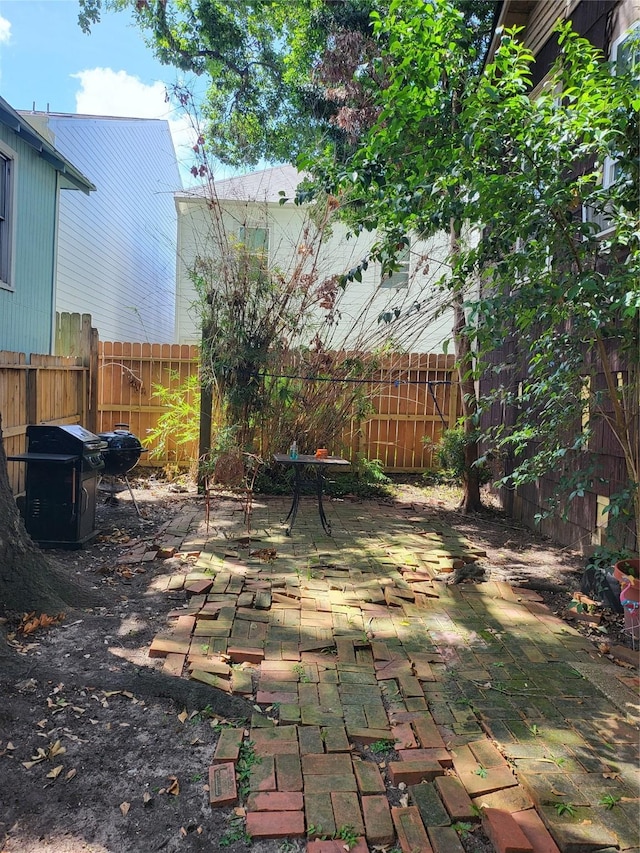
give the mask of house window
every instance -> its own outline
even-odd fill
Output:
[[[242,248],[241,257],[241,264],[246,266],[248,274],[252,277],[264,276],[268,268],[269,258],[269,229],[265,227],[252,227],[244,226],[239,229],[238,238]]]
[[[395,289],[408,289],[410,272],[410,246],[406,245],[398,255],[395,262],[399,268],[392,272],[383,272],[380,284],[380,288]]]
[[[640,61],[640,21],[636,23],[613,43],[610,54],[611,61],[615,63],[615,70],[620,73],[625,73],[634,70]]]
[[[12,208],[13,198],[13,170],[14,160],[0,149],[0,287],[12,290],[13,286],[11,271],[12,251],[12,226],[13,212]]]
[[[265,261],[268,260],[269,246],[269,229],[265,227],[247,227],[245,226],[240,228],[239,235],[239,240],[250,254],[262,257]]]
[[[613,69],[613,73],[626,73],[635,69],[640,61],[640,22],[637,22],[613,43],[610,53],[610,59]],[[611,209],[608,202],[603,209],[597,210],[588,206],[583,207],[583,221],[594,223],[596,227],[596,237],[607,236],[615,228],[611,219]],[[621,170],[618,161],[607,156],[603,165],[602,182],[603,190],[610,188],[621,175]]]

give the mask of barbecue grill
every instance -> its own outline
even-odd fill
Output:
[[[141,454],[148,451],[141,444],[138,438],[128,430],[128,424],[116,424],[114,431],[101,433],[98,435],[105,443],[105,447],[102,452],[104,463],[103,475],[110,481],[99,487],[109,493],[107,500],[110,503],[116,503],[116,493],[121,490],[118,486],[116,480],[121,477],[125,482],[138,516],[141,514],[128,479],[127,474],[138,462]]]
[[[136,466],[142,452],[147,452],[142,446],[138,438],[128,430],[128,424],[116,424],[114,431],[110,432],[100,433],[99,437],[108,445],[102,452],[104,461],[104,475],[111,476],[125,475]]]
[[[33,540],[44,547],[80,547],[95,536],[95,515],[98,473],[104,468],[102,453],[107,444],[98,436],[79,425],[29,425],[26,431],[28,446],[26,453],[8,457],[10,461],[26,462],[26,496],[23,513],[26,528]]]

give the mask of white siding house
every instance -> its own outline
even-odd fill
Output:
[[[222,242],[236,240],[248,244],[259,240],[268,256],[268,266],[287,273],[299,260],[302,245],[317,245],[317,231],[310,217],[311,207],[292,203],[301,176],[292,166],[281,166],[214,183],[215,194],[207,186],[176,193],[176,207],[178,215],[178,264],[175,338],[180,343],[197,343],[200,339],[199,300],[189,275],[197,258],[216,256]],[[391,279],[382,280],[380,263],[371,263],[362,274],[362,282],[351,282],[339,297],[334,323],[323,339],[335,348],[361,348],[364,341],[374,348],[391,341],[406,351],[423,352],[442,352],[443,341],[449,337],[452,326],[451,314],[447,311],[435,317],[438,297],[432,284],[444,274],[442,260],[446,255],[445,235],[429,243],[412,241],[402,267]],[[319,280],[346,273],[366,257],[376,236],[368,233],[348,240],[346,227],[335,221],[323,238],[318,252],[317,269]],[[399,308],[400,319],[390,324],[379,322],[379,316]],[[280,190],[290,201],[280,205]]]
[[[163,120],[48,113],[22,113],[34,126],[91,178],[98,190],[89,197],[69,193],[61,198],[55,305],[58,312],[90,313],[102,340],[141,342],[172,342],[175,328],[176,222],[174,194],[182,185],[168,123]]]

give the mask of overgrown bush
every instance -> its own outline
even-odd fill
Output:
[[[425,473],[425,479],[429,478],[430,483],[435,477],[437,482],[462,483],[466,471],[465,460],[465,448],[468,444],[476,442],[479,438],[479,433],[465,434],[463,426],[459,424],[452,428],[444,430],[440,441],[433,445],[438,463],[442,467],[439,472],[430,471]],[[485,457],[476,463],[479,472],[480,486],[491,481],[491,473]],[[431,438],[425,437],[422,442],[427,445],[432,444]]]
[[[389,496],[392,492],[392,482],[383,472],[381,459],[369,460],[362,454],[357,454],[355,460],[352,464],[351,471],[347,473],[339,473],[329,479],[326,485],[326,492],[333,497],[341,497],[349,494],[362,498]]]

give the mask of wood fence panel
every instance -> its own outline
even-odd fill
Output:
[[[425,436],[436,444],[445,428],[454,424],[459,414],[459,396],[454,378],[454,357],[426,354],[404,354],[384,358],[368,386],[375,414],[359,430],[353,426],[344,432],[345,451],[353,456],[359,451],[370,459],[381,459],[385,470],[401,472],[421,471],[434,465],[432,448],[422,440]],[[118,423],[128,423],[131,430],[143,440],[156,425],[166,408],[154,393],[154,386],[161,385],[174,391],[198,371],[198,350],[197,346],[114,342],[101,342],[99,349],[99,431],[109,431]],[[168,451],[162,458],[144,455],[142,465],[188,464],[198,456],[196,442],[180,445],[174,440],[168,443]]]
[[[142,440],[146,439],[150,431],[156,428],[160,417],[168,409],[154,393],[156,385],[175,390],[186,382],[198,369],[198,350],[197,346],[152,343],[100,342],[99,348],[98,419],[100,432],[110,431],[119,423],[123,423]],[[198,455],[197,442],[181,445],[172,439],[168,444],[167,452],[162,458],[154,458],[149,454],[143,454],[140,465],[165,465],[169,463],[187,464]],[[152,451],[156,445],[144,443]]]
[[[0,412],[2,419],[4,448],[7,456],[26,452],[26,431],[29,424],[47,423],[56,425],[80,423],[86,424],[87,413],[85,405],[89,368],[83,366],[83,358],[31,354],[28,360],[24,353],[1,351],[0,356]],[[23,463],[8,462],[9,479],[14,495],[24,491],[25,479],[25,467]]]
[[[95,432],[97,425],[97,365],[98,331],[92,325],[91,314],[64,313],[56,313],[55,353],[59,356],[75,357],[81,359],[81,365],[88,369],[83,375],[83,386],[77,390],[83,395],[78,402],[78,407],[83,413],[82,425],[90,431]]]
[[[24,353],[17,353],[6,351],[0,351],[0,413],[2,417],[2,424],[4,448],[7,455],[17,454],[25,451],[27,383],[26,357]],[[14,494],[24,489],[24,474],[23,467],[14,463],[9,463],[9,478]]]
[[[438,442],[444,429],[454,426],[459,414],[459,396],[453,357],[433,354],[406,354],[383,360],[377,373],[371,384],[371,400],[376,413],[363,425],[363,436],[359,450],[370,459],[380,459],[388,472],[417,472],[436,466],[432,446]]]

